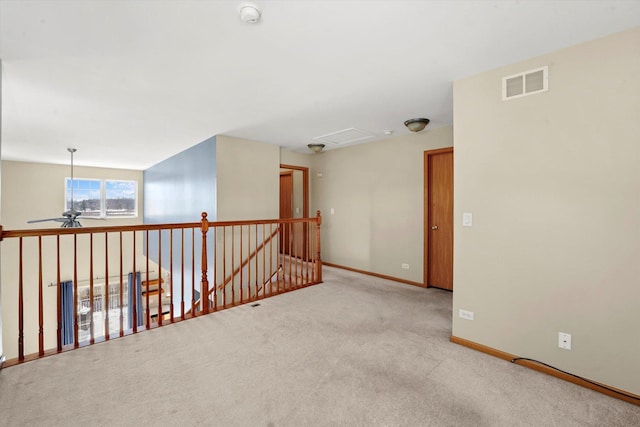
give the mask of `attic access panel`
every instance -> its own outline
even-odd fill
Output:
[[[368,139],[375,138],[374,134],[368,131],[356,128],[350,128],[330,133],[312,138],[316,141],[338,145],[351,143],[361,141]]]

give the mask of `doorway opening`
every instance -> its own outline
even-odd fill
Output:
[[[280,166],[280,219],[299,218],[309,218],[309,168],[305,167],[282,164]],[[309,255],[308,240],[308,230],[304,227],[303,233],[293,233],[302,238],[295,241],[291,241],[289,227],[283,227],[280,237],[282,253],[287,254],[291,251],[307,260]],[[294,224],[301,227],[303,224]]]

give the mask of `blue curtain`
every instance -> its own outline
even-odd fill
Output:
[[[74,329],[73,325],[75,308],[73,304],[73,282],[71,281],[61,282],[61,294],[62,342],[63,345],[74,344]]]
[[[135,272],[135,291],[134,286],[133,273],[128,273],[128,322],[129,328],[133,328],[133,299],[134,291],[136,296],[137,325],[140,326],[143,324],[142,302],[141,281],[141,276],[140,272]]]

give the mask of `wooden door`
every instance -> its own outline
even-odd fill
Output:
[[[425,286],[453,290],[453,148],[425,151],[424,156],[425,190],[425,250],[424,270]]]
[[[286,219],[293,218],[293,173],[290,171],[280,173],[280,219]],[[280,233],[280,243],[281,253],[289,254],[290,240],[291,224],[283,224]]]

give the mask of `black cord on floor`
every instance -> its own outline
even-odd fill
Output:
[[[606,386],[582,377],[563,370],[543,362],[534,359],[522,357],[518,357],[511,360],[511,364],[521,360],[533,362],[547,367],[562,373],[573,377],[598,387],[628,398],[640,401],[640,398]]]

